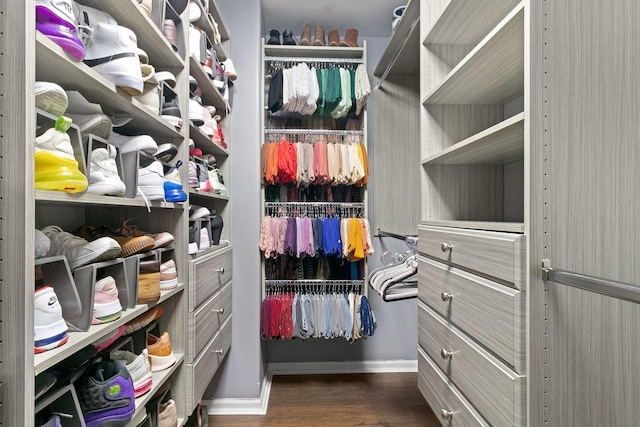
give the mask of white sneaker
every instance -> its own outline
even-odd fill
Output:
[[[194,205],[190,205],[189,210],[189,220],[195,220],[201,218],[206,218],[212,213],[205,207]]]
[[[214,133],[214,124],[215,122],[210,113],[208,108],[202,106],[202,114],[204,118],[204,121],[203,125],[199,126],[200,131],[211,138],[213,137]],[[217,123],[216,126],[217,128]]]
[[[112,131],[112,122],[110,117],[105,114],[100,113],[96,114],[71,114],[67,113],[67,116],[73,120],[73,123],[79,127],[80,131],[83,136],[91,134],[107,140],[110,138]]]
[[[149,64],[140,64],[141,73],[143,78],[143,94],[134,97],[156,115],[160,115],[160,109],[159,82],[157,79],[154,67]]]
[[[107,276],[95,282],[94,295],[93,316],[91,324],[96,325],[114,321],[121,317],[122,307],[118,298],[118,292],[114,278],[110,276]]]
[[[143,81],[137,51],[137,38],[134,32],[127,28],[117,25],[101,23],[92,26],[91,34],[86,47],[87,53],[84,62],[94,70],[132,96],[140,95],[143,91]]]
[[[53,288],[46,286],[36,290],[34,294],[34,352],[39,353],[56,348],[64,344],[68,341],[68,328],[65,321],[62,316],[62,309]]]
[[[109,142],[119,148],[121,153],[126,153],[140,151],[153,155],[158,149],[158,145],[152,137],[148,135],[127,136],[116,133],[113,133],[109,139]]]
[[[119,23],[109,14],[101,10],[80,4],[75,1],[73,3],[73,10],[75,18],[75,23],[82,41],[85,46],[87,45],[93,27],[100,23],[115,25]]]
[[[226,60],[222,62],[225,72],[224,70],[225,75],[229,77],[233,82],[237,79],[237,75],[234,64],[233,63],[231,59],[232,58],[227,58]]]
[[[62,87],[54,83],[48,82],[43,82],[35,81],[35,101],[36,107],[49,113],[55,116],[63,115],[67,109],[68,105],[68,100],[67,95]]]
[[[209,235],[208,231],[206,227],[202,227],[200,231],[200,247],[199,245],[200,250],[206,249],[210,247],[210,242]]]
[[[48,252],[50,248],[51,243],[49,239],[41,230],[35,229],[35,240],[34,244],[35,254],[35,258],[41,258],[45,256]]]
[[[49,129],[35,139],[35,153],[45,152],[49,152],[60,157],[70,160],[75,161],[74,151],[70,141],[69,135],[66,132],[69,128],[71,124],[71,119],[61,116],[56,122],[55,127]]]
[[[167,290],[174,289],[178,285],[177,271],[174,260],[170,260],[161,264],[160,269],[160,290]]]
[[[67,259],[70,268],[73,269],[95,262],[111,260],[115,258],[119,255],[121,248],[117,241],[109,237],[102,237],[90,242],[80,237],[64,231],[59,226],[49,226],[40,230],[51,240],[51,246],[48,253],[50,256],[57,255],[64,255]]]
[[[161,162],[154,160],[144,167],[142,164],[138,171],[138,194],[144,198],[151,200],[164,200],[164,170]],[[145,163],[151,159],[142,159]]]
[[[195,26],[191,24],[189,27],[189,44],[190,48],[189,50],[192,57],[200,64],[202,57],[202,30]]]
[[[218,169],[209,169],[208,171],[210,186],[211,184],[211,192],[218,194],[222,193],[223,190],[225,190],[225,187],[220,183],[218,173]]]
[[[97,148],[92,150],[90,157],[90,164],[89,185],[86,191],[87,194],[122,196],[125,194],[126,188],[125,184],[120,178],[115,160],[116,156],[116,150],[109,145],[108,148]]]
[[[134,390],[134,396],[136,398],[150,391],[152,384],[152,378],[151,367],[149,361],[149,356],[146,347],[139,356],[129,351],[123,350],[115,350],[109,353],[112,360],[117,360],[125,365],[132,379]]]

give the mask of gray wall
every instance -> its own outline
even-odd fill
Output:
[[[415,300],[386,303],[375,293],[370,294],[370,302],[376,316],[378,326],[374,337],[352,344],[340,340],[278,341],[261,342],[259,335],[259,315],[261,296],[261,267],[258,247],[260,212],[259,162],[261,98],[261,63],[260,40],[264,33],[259,0],[242,1],[217,0],[226,26],[230,30],[232,57],[239,77],[234,88],[230,145],[232,166],[231,232],[234,249],[233,306],[233,341],[231,350],[206,393],[204,398],[259,398],[264,366],[267,362],[291,362],[412,360],[416,359],[417,337],[417,309]],[[363,36],[358,41],[366,39],[368,44],[368,62],[370,75],[388,42],[388,38],[367,38]],[[385,238],[383,248],[380,239],[374,239],[375,253],[370,261],[370,267],[375,268],[384,250],[404,252],[407,248],[403,242]],[[368,103],[369,147],[372,147],[373,129],[373,95]],[[375,177],[371,176],[370,185],[374,185]]]

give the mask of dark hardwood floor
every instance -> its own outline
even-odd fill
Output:
[[[441,424],[433,413],[417,388],[417,373],[377,373],[375,374],[342,374],[318,375],[274,376],[273,378],[267,415],[261,416],[209,416],[209,426],[235,427],[260,426],[296,427],[301,426],[368,426],[439,427]]]

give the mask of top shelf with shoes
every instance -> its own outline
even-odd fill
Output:
[[[217,7],[213,1],[209,1],[208,14],[202,4],[197,0],[193,0],[189,6],[189,20],[204,31],[211,42],[216,53],[218,61],[222,62],[226,60],[228,56],[224,46],[229,40],[229,34],[224,25]]]
[[[284,57],[305,58],[312,57],[316,59],[329,58],[362,59],[364,56],[365,47],[359,47],[325,46],[304,46],[282,45],[271,45],[264,44],[264,51],[266,61],[271,57]]]
[[[139,9],[137,0],[117,1],[87,0],[80,0],[78,3],[104,11],[111,15],[118,23],[118,25],[126,27],[134,31],[137,37],[138,47],[146,52],[149,57],[152,64],[158,69],[184,68],[184,61],[180,57],[173,49],[158,27]]]

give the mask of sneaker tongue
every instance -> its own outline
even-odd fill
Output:
[[[56,130],[61,132],[66,133],[69,128],[71,127],[72,121],[70,118],[64,116],[60,116],[56,121],[54,126]]]

